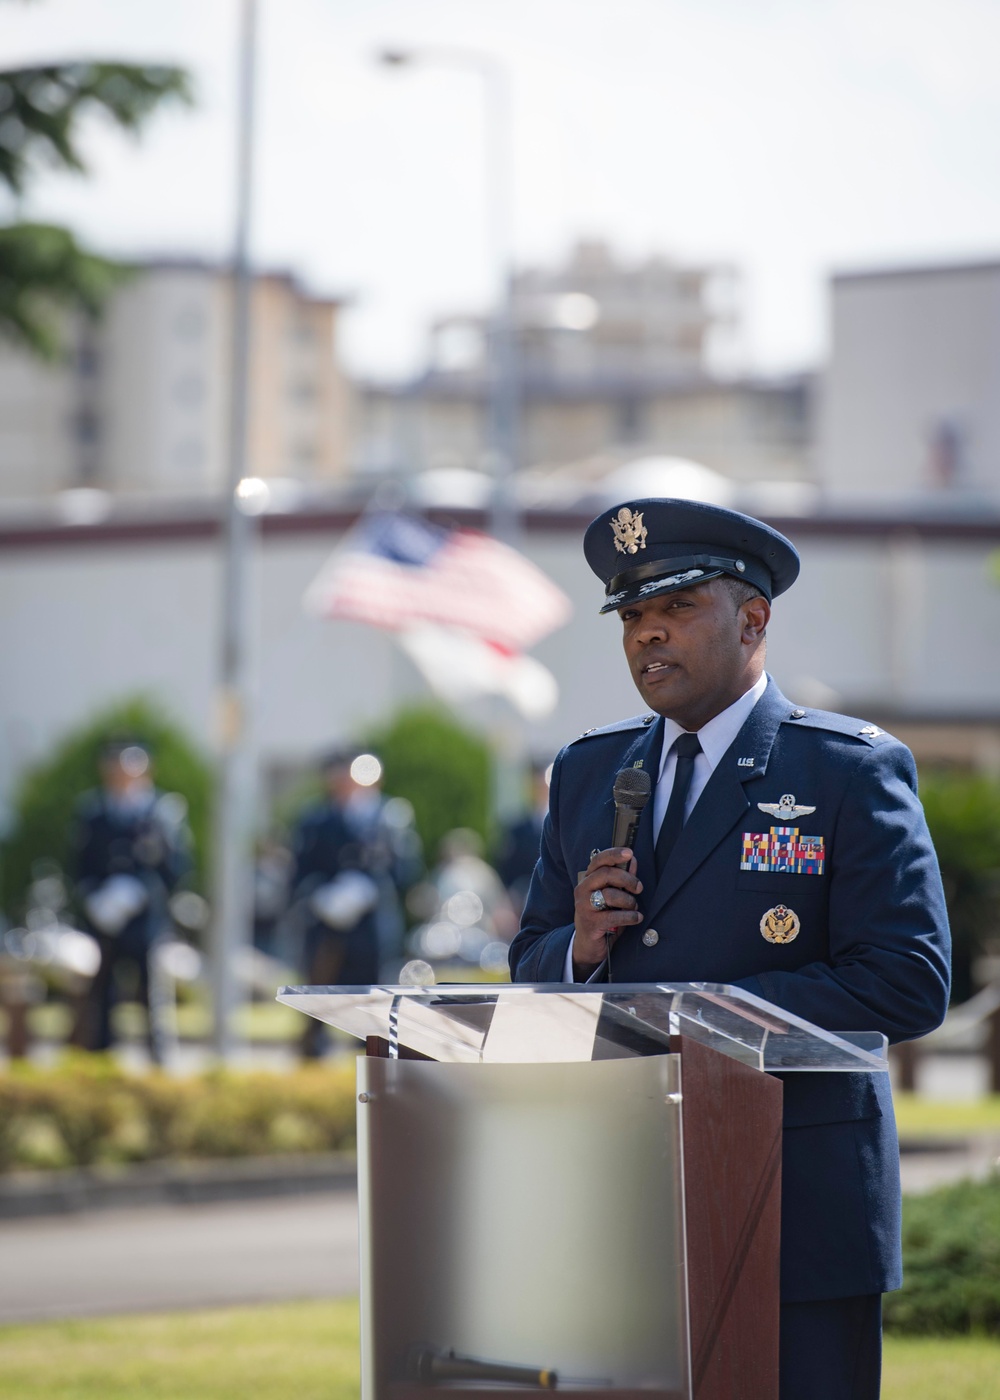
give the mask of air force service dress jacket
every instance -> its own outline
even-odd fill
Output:
[[[732,982],[830,1031],[881,1031],[893,1042],[926,1034],[940,1023],[946,1010],[949,985],[949,933],[939,870],[916,790],[916,771],[909,749],[874,726],[841,715],[796,708],[771,681],[692,810],[660,880],[655,875],[651,799],[644,808],[635,845],[644,922],[624,930],[611,959],[613,982],[680,981]],[[901,1284],[898,1148],[888,1074],[792,1073],[784,1078],[781,1276],[783,1302],[812,1301],[892,1290]],[[573,888],[595,849],[608,846],[613,822],[612,782],[620,768],[641,765],[657,779],[663,722],[648,714],[592,732],[564,748],[555,761],[540,854],[510,959],[514,982],[560,983],[573,931]]]

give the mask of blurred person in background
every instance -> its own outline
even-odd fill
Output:
[[[348,748],[329,754],[322,764],[325,792],[323,800],[305,812],[295,829],[292,846],[291,900],[304,920],[303,973],[309,985],[367,986],[379,982],[380,967],[400,960],[404,929],[401,894],[421,873],[420,843],[413,826],[412,807],[401,798],[385,799],[380,788],[382,765],[375,755]],[[302,1052],[308,1059],[321,1055],[325,1039],[322,1023],[310,1021],[303,1036]]]
[[[97,939],[102,959],[83,1003],[73,1040],[84,1048],[103,1051],[113,1044],[112,1007],[120,995],[119,982],[122,972],[131,969],[137,979],[136,998],[146,1007],[149,1054],[155,1064],[163,1061],[163,1042],[156,969],[156,950],[170,930],[168,899],[190,864],[190,838],[185,820],[186,803],[175,794],[163,794],[154,787],[149,749],[132,739],[109,742],[100,757],[100,788],[85,795],[77,806],[71,843],[71,878],[84,926]]]
[[[536,760],[532,762],[530,774],[531,796],[531,809],[504,829],[498,849],[496,867],[518,915],[523,907],[531,877],[539,857],[542,827],[548,808],[550,765]]]
[[[445,835],[440,844],[440,860],[431,877],[439,908],[438,918],[449,921],[459,929],[474,930],[480,934],[484,942],[498,938],[509,944],[517,928],[517,916],[502,880],[496,870],[483,858],[484,842],[476,831],[466,828],[456,828]],[[477,961],[481,949],[464,948],[460,954],[468,961]]]
[[[348,827],[364,850],[365,868],[378,887],[375,917],[381,979],[393,980],[402,958],[406,924],[402,897],[424,874],[422,847],[415,825],[412,803],[401,797],[386,797],[382,791],[383,768],[379,759],[371,753],[359,753],[353,760],[348,771],[350,786],[345,799],[344,808]]]
[[[292,862],[292,854],[283,843],[270,835],[258,841],[255,851],[253,878],[253,948],[270,957],[280,957],[282,953],[280,932],[283,918],[288,906],[289,880]]]

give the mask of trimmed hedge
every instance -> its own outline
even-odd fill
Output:
[[[283,1073],[214,1070],[191,1078],[176,1078],[155,1070],[141,1075],[125,1073],[109,1056],[70,1056],[55,1070],[19,1064],[0,1076],[0,1172],[29,1168],[59,1168],[174,1158],[220,1158],[350,1149],[355,1145],[355,1074],[353,1062],[333,1067],[305,1066]]]
[[[1000,1336],[1000,1175],[995,1174],[985,1182],[961,1182],[923,1196],[905,1198],[903,1212],[904,1288],[885,1297],[884,1319],[887,1330],[910,1335],[985,1334]]]

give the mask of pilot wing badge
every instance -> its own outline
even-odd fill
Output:
[[[616,551],[633,555],[646,547],[647,528],[643,525],[643,512],[634,512],[627,506],[623,506],[610,522],[613,532]]]
[[[777,803],[758,803],[758,808],[765,813],[781,820],[789,820],[793,818],[814,813],[817,810],[815,806],[797,804],[793,794],[783,794]]]

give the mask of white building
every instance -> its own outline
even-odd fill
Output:
[[[790,697],[804,705],[838,709],[881,724],[912,744],[921,758],[953,760],[1000,772],[1000,586],[990,577],[990,560],[1000,548],[1000,511],[960,521],[813,517],[774,519],[803,552],[802,578],[775,604],[767,667]],[[111,703],[141,692],[158,700],[208,749],[213,745],[221,568],[217,518],[206,511],[187,515],[131,510],[97,525],[71,527],[43,521],[0,526],[0,647],[5,677],[0,692],[0,799],[8,797],[18,774],[64,733]],[[346,512],[264,515],[255,582],[256,614],[257,737],[264,771],[309,762],[335,740],[361,734],[411,700],[428,698],[423,682],[388,634],[358,624],[317,620],[303,612],[302,595],[353,519]],[[598,616],[602,589],[582,558],[582,535],[591,514],[527,514],[524,523],[524,550],[571,596],[576,608],[572,622],[540,643],[535,653],[558,679],[562,698],[556,712],[529,734],[532,749],[549,753],[585,729],[642,711],[619,648],[618,619]],[[473,706],[465,717],[485,726],[488,711]],[[481,527],[482,517],[450,513]]]
[[[0,498],[30,498],[84,486],[121,494],[195,496],[219,493],[226,477],[229,401],[231,277],[219,267],[192,261],[163,261],[138,264],[113,294],[102,318],[95,322],[76,320],[66,331],[67,354],[61,363],[48,366],[9,346],[0,348]],[[332,484],[347,471],[348,391],[336,357],[337,301],[307,295],[286,273],[257,275],[252,294],[249,474]]]
[[[1000,497],[1000,261],[972,264],[850,273],[833,277],[831,295],[832,352],[823,387],[818,458],[823,487],[873,501],[928,491],[942,504]]]
[[[683,265],[658,256],[636,261],[616,257],[603,242],[583,242],[559,265],[518,271],[513,286],[520,466],[544,471],[601,457],[608,468],[634,457],[659,454],[690,458],[739,481],[808,479],[810,473],[811,379],[806,374],[768,381],[735,376],[740,329],[739,280],[732,267]],[[482,468],[491,456],[489,319],[470,315],[441,318],[432,328],[426,372],[406,384],[359,385],[354,457],[360,471]]]

